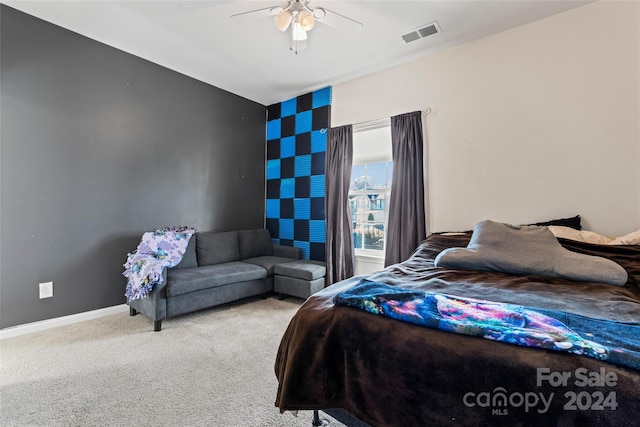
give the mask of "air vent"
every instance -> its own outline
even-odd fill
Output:
[[[442,32],[437,22],[433,22],[414,30],[402,35],[403,40],[407,43],[410,43],[415,41]]]

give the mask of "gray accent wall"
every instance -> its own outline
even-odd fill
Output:
[[[127,253],[135,249],[143,232],[166,226],[187,225],[205,231],[264,227],[265,201],[265,141],[266,107],[2,5],[1,9],[0,116],[1,123],[0,144],[0,328],[123,304],[126,281],[122,273]],[[39,300],[38,282],[54,281],[54,297]]]

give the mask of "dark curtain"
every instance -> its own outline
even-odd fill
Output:
[[[348,196],[350,183],[353,154],[353,135],[352,124],[329,129],[326,152],[325,189],[326,217],[326,286],[351,277],[354,273],[354,244],[352,230],[352,220]]]
[[[423,137],[421,112],[417,111],[392,117],[391,122],[392,150],[393,169],[389,209],[389,216],[386,237],[385,267],[406,260],[426,237],[425,220],[423,167]]]

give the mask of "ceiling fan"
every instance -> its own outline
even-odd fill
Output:
[[[262,18],[273,17],[274,23],[277,29],[283,32],[291,27],[291,44],[290,49],[297,54],[299,50],[306,49],[307,33],[314,28],[316,21],[338,29],[349,32],[355,32],[359,30],[363,27],[362,23],[333,11],[323,7],[310,7],[311,0],[287,0],[287,4],[283,6],[274,6],[231,15],[231,17],[235,22],[242,23],[251,21]]]

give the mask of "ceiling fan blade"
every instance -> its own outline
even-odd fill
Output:
[[[276,7],[271,7],[259,9],[251,11],[231,15],[232,20],[238,23],[242,23],[251,22],[259,19],[271,17],[282,11],[282,8],[275,6]]]
[[[346,32],[353,33],[360,31],[363,27],[363,23],[340,14],[329,9],[319,7],[314,9],[314,15],[318,21],[329,26]],[[321,16],[323,12],[325,16]]]

